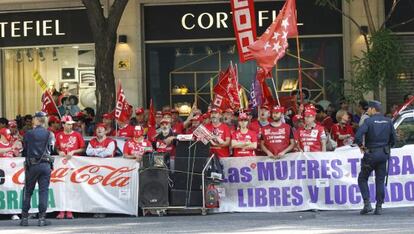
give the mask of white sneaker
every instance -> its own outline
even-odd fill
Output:
[[[11,218],[11,220],[20,220],[19,216],[17,215],[13,215]]]

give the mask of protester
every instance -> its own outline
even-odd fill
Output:
[[[124,144],[123,153],[124,158],[133,159],[137,161],[137,162],[141,162],[145,153],[148,153],[153,151],[152,145],[150,141],[146,140],[144,137],[144,131],[142,127],[140,126],[136,126],[134,130],[134,135],[132,139],[130,139]]]
[[[209,142],[211,143],[210,150],[211,153],[216,155],[218,158],[229,157],[230,155],[230,148],[229,148],[231,139],[231,135],[229,127],[225,124],[221,122],[222,112],[219,108],[212,108],[210,113],[211,117],[211,123],[205,126],[213,135],[213,139]]]
[[[86,107],[82,112],[84,113],[85,117],[84,122],[85,120],[85,131],[87,136],[91,136],[94,134],[95,128],[95,111],[94,109],[90,107]]]
[[[149,126],[147,126],[147,122],[145,120],[145,112],[144,108],[140,107],[135,110],[135,112],[136,116],[133,122],[135,123],[130,125],[141,126],[144,130],[145,133],[145,129]]]
[[[63,116],[61,121],[63,124],[63,132],[59,133],[56,137],[56,148],[58,155],[64,157],[68,160],[70,160],[72,156],[78,155],[82,155],[85,149],[85,143],[80,133],[73,131],[73,126],[74,122],[71,116],[67,115],[68,116]],[[74,219],[73,213],[69,211],[66,211],[66,218],[70,219]],[[56,218],[61,219],[65,218],[65,212],[61,210]]]
[[[160,153],[165,153],[169,155],[170,157],[170,169],[174,171],[175,165],[175,150],[177,142],[176,137],[176,135],[173,131],[171,127],[171,123],[169,119],[162,119],[160,123],[161,124],[160,129],[160,133],[156,135],[156,136],[152,145],[155,150]]]
[[[360,120],[356,119],[355,118],[355,122],[358,123],[359,128],[369,116],[367,113],[368,107],[368,102],[364,100],[360,100],[358,105],[359,119]]]
[[[315,123],[316,112],[313,108],[309,108],[304,111],[305,126],[298,129],[296,134],[299,150],[306,152],[311,152],[326,151],[326,141],[327,137],[325,133],[324,127]]]
[[[256,120],[251,121],[250,126],[249,124],[249,129],[254,131],[255,133],[256,131],[257,139],[262,139],[262,129],[270,124],[269,119],[270,115],[269,108],[267,105],[263,105],[259,107],[258,119]],[[256,149],[256,155],[260,156],[264,156],[267,154],[260,148],[262,147],[258,147],[258,149]]]
[[[24,122],[24,126],[22,128],[20,132],[21,135],[23,135],[29,130],[33,129],[33,122],[32,124],[33,119],[32,115],[25,115],[23,118]]]
[[[3,117],[1,117],[0,120],[0,129],[5,128],[7,128],[9,123],[8,119],[7,119]]]
[[[346,145],[351,145],[354,139],[354,132],[352,127],[349,123],[349,116],[347,112],[343,110],[339,110],[336,115],[336,118],[338,123],[333,126],[332,129],[332,134],[331,132],[332,137],[337,143],[337,147],[340,147]]]
[[[334,125],[334,121],[332,119],[326,112],[321,105],[317,105],[315,106],[317,114],[316,116],[316,120],[325,128],[325,132],[328,134],[330,133],[333,125]]]
[[[186,134],[192,134],[197,127],[199,127],[201,123],[201,119],[202,120],[200,116],[199,115],[195,115],[197,116],[192,117],[191,122],[191,126],[188,127],[185,131]]]
[[[8,128],[4,128],[0,129],[0,158],[7,158],[18,157],[20,154],[20,150],[15,148],[13,145],[12,137],[11,132]]]
[[[282,116],[285,112],[284,107],[276,106],[272,108],[272,122],[268,125],[262,128],[261,148],[266,155],[272,158],[279,158],[283,156],[294,148],[295,144],[293,132],[292,128],[287,124],[282,122]]]
[[[114,140],[106,136],[106,131],[105,127],[106,127],[104,123],[98,123],[96,127],[96,137],[92,138],[90,141],[86,150],[86,155],[89,156],[98,157],[103,158],[114,157],[115,154],[116,144]]]
[[[173,133],[177,135],[180,134],[182,134],[184,131],[184,125],[180,118],[179,117],[179,113],[175,108],[171,110],[171,125]]]
[[[118,126],[117,136],[122,137],[128,138],[132,138],[133,136],[134,126],[130,125],[128,122],[128,120],[124,121],[118,120],[116,121]]]
[[[109,113],[106,113],[102,115],[102,120],[105,125],[106,133],[107,136],[116,136],[116,131],[113,126],[113,115]]]
[[[234,118],[235,118],[234,113],[234,112],[231,108],[227,108],[229,109],[226,109],[223,115],[223,123],[227,124],[232,134],[237,128],[237,123],[235,123]]]
[[[51,132],[56,136],[62,131],[61,124],[61,123],[60,119],[56,116],[50,116],[48,122],[49,128],[47,130]]]
[[[233,150],[233,157],[237,157],[256,156],[255,151],[257,147],[257,136],[256,132],[253,131],[248,129],[249,120],[249,116],[245,113],[240,113],[238,118],[238,122],[239,126],[240,129],[232,133],[231,144],[231,146]]]

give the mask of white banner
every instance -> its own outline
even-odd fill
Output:
[[[362,156],[358,148],[350,149],[332,152],[306,153],[294,153],[286,155],[283,159],[273,160],[267,157],[226,158],[222,160],[225,171],[225,181],[219,190],[221,195],[219,212],[287,212],[313,209],[324,210],[362,209],[362,199],[357,180],[360,169],[360,160]],[[414,145],[409,145],[402,148],[392,149],[389,167],[389,182],[387,187],[384,207],[403,207],[414,206],[414,166],[413,161]],[[371,196],[371,201],[375,203],[375,178],[370,176],[369,183]]]
[[[60,157],[55,157],[54,169],[51,176],[51,182],[49,191],[48,212],[57,211],[67,211],[93,213],[117,213],[133,215],[138,215],[138,173],[139,165],[135,160],[131,160],[120,158],[98,158],[74,156],[70,160]],[[23,158],[0,158],[0,214],[7,214],[20,213],[22,204],[24,179]],[[32,208],[30,212],[38,212],[37,208],[38,204],[37,186],[35,192],[32,198]]]

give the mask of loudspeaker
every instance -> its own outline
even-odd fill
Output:
[[[186,173],[175,172],[175,173],[171,175],[172,185],[172,189],[187,190],[187,189],[195,191],[203,189],[202,188],[202,176],[200,175],[194,175],[189,177],[188,178]],[[191,185],[190,187],[190,183],[191,181]],[[188,183],[188,188],[187,186]]]
[[[198,142],[194,144],[194,142],[190,141],[178,141],[176,148],[176,157],[190,157],[205,158],[210,156],[210,145],[205,145],[201,142]],[[192,145],[192,146],[189,150],[190,145]]]
[[[150,207],[168,207],[169,204],[168,199],[169,190],[168,185],[168,170],[161,168],[147,168],[140,172],[139,183],[139,206],[143,208]]]
[[[152,153],[145,153],[143,157],[143,159],[142,168],[159,167],[165,167],[165,166],[169,168],[169,162],[170,158],[169,153],[164,153],[154,152]]]
[[[173,206],[202,206],[202,192],[200,191],[189,191],[188,194],[186,190],[182,190],[172,189],[170,192],[170,205]]]
[[[180,157],[176,157],[175,160],[175,170],[180,171],[189,172],[193,171],[195,173],[201,173],[207,160],[206,158],[196,158]]]

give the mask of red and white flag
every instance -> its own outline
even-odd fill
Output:
[[[271,70],[276,65],[277,61],[285,55],[286,50],[288,47],[288,38],[293,37],[298,35],[297,27],[296,4],[296,0],[286,0],[285,4],[275,20],[267,29],[263,35],[251,45],[248,47],[250,50],[252,55],[255,59],[260,67],[261,67],[267,72]]]
[[[153,101],[151,98],[150,103],[149,113],[148,126],[148,130],[147,135],[149,140],[152,141],[153,141],[157,133],[156,130],[156,123],[155,114],[155,110],[153,106]]]
[[[219,80],[217,84],[213,89],[215,96],[213,103],[214,105],[223,110],[230,108],[234,110],[240,108],[240,100],[238,91],[240,88],[237,77],[237,72],[234,67],[230,65],[225,72],[221,72],[219,76]]]
[[[128,122],[132,115],[132,106],[127,102],[126,97],[123,90],[120,82],[118,82],[118,89],[115,109],[114,112],[115,119],[120,121],[123,122]]]
[[[52,115],[59,114],[58,108],[57,107],[52,96],[51,95],[48,91],[45,91],[44,95],[43,93],[42,106],[42,112],[44,112],[48,114],[48,115]]]

